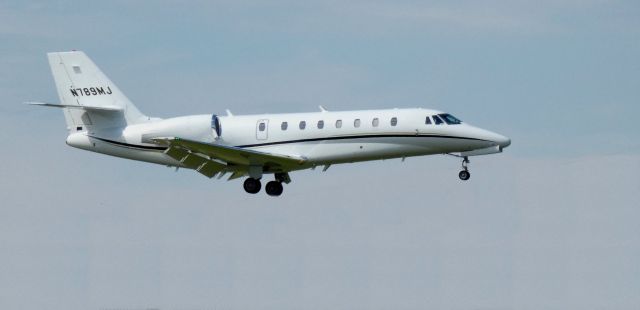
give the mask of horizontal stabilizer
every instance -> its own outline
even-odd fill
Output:
[[[122,107],[114,106],[96,106],[78,105],[56,104],[52,103],[36,102],[25,102],[25,104],[43,106],[49,107],[64,108],[80,109],[98,111],[117,112],[121,112],[125,110]]]

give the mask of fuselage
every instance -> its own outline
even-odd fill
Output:
[[[424,155],[454,153],[460,153],[492,148],[500,151],[510,144],[510,140],[502,135],[461,122],[454,118],[446,119],[451,115],[435,110],[414,108],[401,109],[346,111],[325,111],[309,113],[266,114],[260,115],[231,115],[219,116],[210,114],[179,117],[154,121],[96,132],[78,132],[70,135],[67,141],[69,145],[83,149],[115,156],[171,166],[181,167],[182,163],[164,154],[165,147],[153,143],[150,139],[161,137],[180,137],[202,142],[243,148],[272,154],[294,156],[306,159],[300,170],[315,166]]]

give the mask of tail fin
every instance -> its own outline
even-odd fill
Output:
[[[149,119],[142,114],[104,73],[81,51],[47,53],[50,65],[60,99],[61,105],[49,105],[63,108],[68,128],[72,132],[86,130],[92,131],[116,127],[123,127],[130,124],[144,122]]]

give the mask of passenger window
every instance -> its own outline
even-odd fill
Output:
[[[390,121],[391,126],[396,126],[398,121],[397,122],[397,117],[393,117],[392,119],[391,117],[391,123]]]
[[[286,131],[288,127],[288,123],[286,122],[282,122],[281,127],[281,128],[284,132],[285,129]]]
[[[342,126],[342,120],[337,120],[335,124],[336,129],[337,128],[341,128]]]
[[[360,123],[361,123],[360,119],[355,119],[354,122],[354,127],[358,128],[359,126],[360,128]]]
[[[301,121],[299,124],[299,128],[302,130],[304,130],[306,127],[306,123],[305,121]]]
[[[318,121],[317,125],[318,129],[323,129],[324,125],[324,121],[323,120],[319,120],[321,121]]]
[[[379,119],[378,118],[374,118],[372,122],[372,126],[374,127],[378,127],[379,123]]]
[[[435,125],[442,125],[443,123],[443,121],[439,116],[435,115],[433,117]]]
[[[259,131],[265,131],[266,127],[265,123],[264,122],[260,122],[262,123],[259,123]]]
[[[425,124],[429,125],[433,123],[432,122],[429,116],[427,116],[425,120]]]

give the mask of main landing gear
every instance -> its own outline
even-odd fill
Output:
[[[267,182],[265,188],[265,192],[270,196],[280,196],[283,192],[283,187],[282,182],[287,183],[291,182],[291,181],[287,173],[275,173],[275,180]],[[251,194],[255,194],[259,192],[261,188],[261,183],[259,178],[248,177],[244,182],[243,186],[246,192]]]
[[[470,173],[468,170],[468,168],[469,160],[467,156],[464,156],[462,162],[462,168],[463,170],[459,172],[459,178],[464,181],[468,180],[470,177]]]
[[[279,196],[282,194],[283,190],[283,186],[281,182],[277,181],[274,180],[267,183],[265,189],[266,193],[270,196]]]
[[[245,179],[243,186],[246,192],[251,194],[255,194],[259,192],[261,188],[261,183],[259,179],[251,178],[252,177]]]

